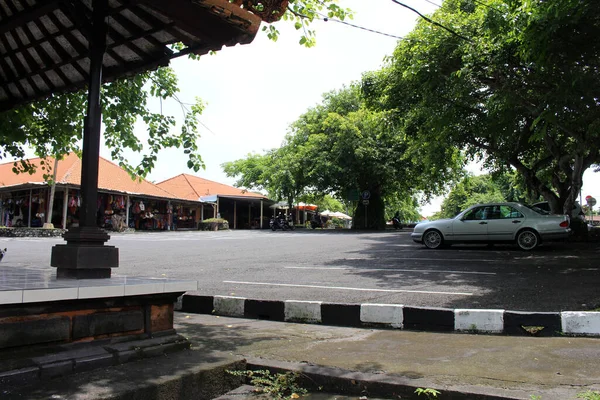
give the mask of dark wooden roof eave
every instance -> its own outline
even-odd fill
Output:
[[[261,22],[261,18],[229,0],[109,0],[109,9],[106,21],[108,27],[106,51],[103,61],[103,82],[109,82],[119,78],[167,65],[172,58],[191,53],[199,55],[228,46],[250,43],[258,31]],[[28,102],[45,98],[52,94],[80,89],[87,85],[89,74],[89,36],[91,32],[91,5],[93,0],[0,0],[0,112]],[[174,51],[171,45],[179,42],[187,46],[182,52]]]

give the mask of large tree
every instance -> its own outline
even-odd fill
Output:
[[[581,188],[583,171],[600,161],[600,103],[597,93],[600,81],[600,9],[594,0],[446,0],[428,21],[422,21],[408,37],[398,45],[385,71],[366,80],[364,86],[374,99],[372,103],[396,114],[396,119],[414,139],[426,147],[431,143],[443,142],[450,146],[466,150],[472,158],[480,158],[492,171],[517,170],[530,190],[548,200],[554,211],[570,210]]]
[[[272,174],[277,173],[290,177],[297,194],[304,192],[326,194],[332,194],[341,199],[347,198],[348,193],[369,191],[370,195],[368,207],[361,202],[355,203],[353,228],[381,229],[385,227],[386,214],[385,203],[400,204],[402,200],[407,204],[414,204],[411,199],[418,193],[430,194],[439,193],[444,182],[452,181],[460,163],[460,152],[442,143],[434,144],[424,151],[414,147],[402,130],[398,130],[387,112],[370,110],[365,104],[359,85],[351,86],[325,94],[321,104],[308,110],[293,123],[281,148],[273,151],[266,156],[276,156],[268,162],[267,171],[276,166],[277,171],[258,174],[250,166],[255,165],[256,155],[226,165],[225,170],[231,176],[244,174],[237,183],[260,189],[260,181],[281,184],[281,179],[275,180]],[[406,215],[414,218],[414,213]]]
[[[441,205],[441,211],[439,215],[442,218],[451,218],[467,208],[475,204],[493,202],[501,202],[506,201],[500,188],[492,178],[491,175],[480,175],[478,176],[467,176],[455,186],[452,189]]]
[[[171,68],[160,68],[154,71],[146,72],[103,85],[102,98],[104,133],[105,144],[111,151],[111,156],[133,176],[144,176],[152,170],[161,149],[174,147],[181,148],[188,158],[188,167],[196,171],[204,167],[197,144],[198,135],[197,120],[203,109],[202,101],[197,100],[191,105],[184,105],[184,119],[178,123],[175,116],[153,111],[148,105],[151,98],[176,101],[179,90],[177,78]],[[85,90],[55,96],[0,113],[0,160],[10,158],[15,159],[15,172],[33,171],[34,166],[24,161],[27,149],[32,149],[41,157],[61,155],[71,151],[79,151],[86,100]],[[335,0],[292,0],[280,2],[287,5],[282,20],[293,24],[300,32],[300,44],[311,48],[315,43],[315,32],[309,28],[313,19],[324,17],[342,19],[353,17],[350,10],[340,7]],[[276,24],[270,23],[279,18],[281,14],[263,15],[272,2],[244,1],[264,19],[263,30],[274,41],[279,35]],[[136,121],[145,123],[148,139],[143,141],[135,135],[134,128]],[[139,165],[132,165],[125,155],[127,150],[144,154]],[[182,49],[184,45],[175,45],[175,49]],[[42,164],[49,173],[50,166]]]
[[[304,168],[304,160],[300,154],[285,146],[280,148],[271,150],[264,155],[250,154],[245,158],[222,164],[222,168],[228,177],[236,177],[235,186],[253,190],[266,191],[270,198],[286,202],[290,208],[298,201],[301,195],[307,193],[306,189],[308,185],[306,172]]]

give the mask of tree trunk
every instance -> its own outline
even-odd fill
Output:
[[[376,191],[371,191],[371,194],[368,205],[363,204],[362,200],[358,202],[354,214],[352,229],[361,230],[384,230],[386,226],[385,215],[385,206],[381,195]]]

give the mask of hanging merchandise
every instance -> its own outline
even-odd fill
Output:
[[[145,206],[143,202],[144,201],[140,201],[139,203],[139,207],[140,211],[145,211]]]
[[[71,196],[69,200],[68,207],[69,207],[69,211],[73,216],[77,211],[77,200],[75,196]]]
[[[141,211],[139,202],[135,202],[133,206],[133,213],[135,214],[139,214]]]
[[[111,215],[115,212],[112,209],[112,196],[110,195],[108,195],[108,199],[104,213],[107,215]]]

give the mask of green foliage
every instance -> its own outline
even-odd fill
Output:
[[[317,206],[319,210],[323,211],[327,210],[335,212],[346,212],[347,208],[346,204],[330,195],[325,195],[318,193],[308,193],[303,195],[299,196],[298,200],[305,203],[309,204],[313,204]]]
[[[418,210],[419,206],[418,198],[411,196],[402,196],[397,194],[393,194],[385,198],[385,210],[386,220],[391,220],[394,215],[398,212],[400,221],[405,222],[417,222],[421,220],[421,216]]]
[[[316,32],[310,29],[310,25],[315,19],[330,18],[336,18],[343,21],[347,18],[352,19],[353,15],[350,9],[340,7],[335,0],[290,0],[286,13],[283,15],[282,20],[287,21],[293,24],[296,30],[301,30],[302,34],[298,44],[308,47],[313,47],[316,43]],[[264,25],[262,29],[268,36],[272,40],[276,41],[279,35],[279,31],[272,25]]]
[[[423,395],[428,399],[436,399],[442,393],[434,389],[428,388],[418,388],[414,392],[419,396]]]
[[[203,222],[208,223],[224,223],[229,222],[225,219],[221,218],[210,218],[208,219],[204,219]]]
[[[155,71],[144,73],[105,84],[102,88],[102,99],[104,134],[105,143],[111,150],[111,157],[134,177],[143,177],[154,168],[159,152],[164,148],[176,147],[181,148],[188,158],[188,167],[196,171],[204,167],[196,142],[199,137],[197,119],[204,107],[199,100],[185,111],[183,122],[177,131],[177,124],[174,116],[152,112],[147,104],[152,98],[169,99],[176,101],[178,90],[176,77],[170,68],[160,68]],[[3,150],[0,158],[13,157],[18,160],[25,156],[25,148],[30,147],[42,158],[55,155],[62,155],[72,151],[80,152],[80,142],[83,132],[83,117],[86,113],[86,91],[51,96],[47,99],[0,113],[0,146]],[[134,133],[134,123],[140,119],[146,126],[148,138],[144,144]],[[24,162],[15,162],[16,172],[33,172],[33,166]],[[136,166],[130,163],[126,151],[141,153],[141,161]],[[43,163],[42,168],[46,170],[47,166]]]
[[[294,372],[276,373],[272,373],[268,370],[256,370],[232,371],[228,370],[227,372],[235,376],[242,376],[248,378],[250,382],[260,393],[264,393],[275,399],[296,399],[303,395],[307,394],[307,390],[299,386],[297,382],[300,375]]]
[[[365,76],[362,87],[370,106],[390,112],[408,135],[426,152],[432,144],[443,143],[450,148],[464,149],[468,157],[482,160],[485,166],[495,171],[516,170],[528,189],[527,197],[542,196],[551,203],[552,208],[570,210],[581,188],[583,171],[600,161],[600,104],[597,100],[596,88],[600,85],[600,43],[595,39],[600,33],[600,10],[594,0],[568,0],[564,1],[518,0],[507,2],[496,0],[469,2],[461,0],[446,0],[431,18],[456,31],[458,36],[422,20],[413,32],[399,43],[385,70]]]
[[[507,201],[501,191],[490,175],[482,175],[478,176],[467,176],[451,190],[449,194],[442,203],[439,217],[444,218],[451,218],[472,205],[481,203],[498,202]]]
[[[384,229],[386,217],[385,205],[387,201],[396,210],[402,209],[408,220],[419,220],[413,198],[418,193],[429,195],[440,192],[445,183],[454,179],[462,164],[460,152],[441,143],[433,144],[425,151],[416,148],[406,135],[393,124],[388,112],[369,110],[358,85],[352,85],[339,90],[324,94],[322,104],[310,109],[292,124],[282,146],[262,156],[250,155],[245,159],[223,164],[224,169],[228,176],[241,176],[235,185],[258,189],[265,189],[278,200],[284,199],[289,202],[312,193],[316,197],[330,194],[338,198],[344,198],[345,194],[354,190],[371,192],[368,209],[361,202],[355,205],[353,226],[357,228]]]
[[[214,231],[220,229],[228,229],[228,220],[221,218],[211,218],[201,221],[198,225],[198,229],[206,231],[207,230]]]
[[[582,399],[587,400],[600,400],[600,391],[594,391],[589,390],[587,391],[578,393],[576,397]]]

